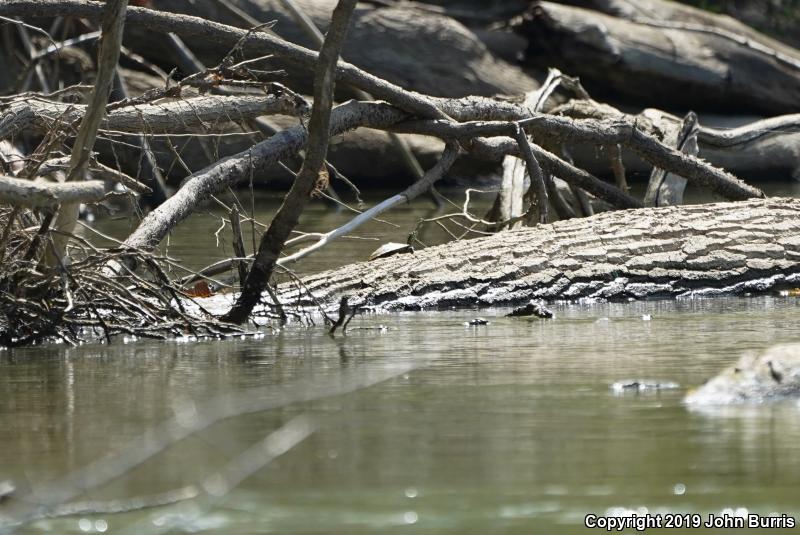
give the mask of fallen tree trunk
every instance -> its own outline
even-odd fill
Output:
[[[730,33],[750,41],[754,44],[769,48],[781,53],[800,57],[797,50],[791,46],[754,29],[760,25],[743,22],[731,16],[716,13],[670,0],[561,0],[560,2],[596,10],[613,16],[633,21],[644,20],[686,24],[696,28],[703,27],[711,30]],[[763,13],[775,7],[767,1],[757,0],[753,3],[763,4],[752,10]],[[719,8],[725,11],[736,11],[736,5],[743,2],[717,2]],[[790,24],[792,20],[784,15],[784,22]]]
[[[342,58],[367,71],[407,89],[437,96],[456,97],[469,95],[520,94],[537,88],[536,80],[518,67],[496,58],[474,33],[457,21],[444,15],[406,5],[395,7],[360,5],[355,14],[351,37],[343,50]],[[312,49],[319,48],[295,21],[290,12],[278,0],[229,0],[234,5],[259,22],[278,21],[273,28],[275,33],[290,41]],[[224,8],[220,2],[196,2],[188,0],[159,0],[158,8],[166,11],[189,14],[242,27],[252,26]],[[321,31],[327,31],[335,0],[293,0]],[[187,44],[210,65],[229,49],[229,45],[216,40],[187,37]],[[285,82],[300,91],[310,92],[312,69],[299,69],[276,58],[270,64],[285,68],[289,76]],[[134,29],[132,35],[150,46],[151,34],[145,29],[138,32]]]
[[[800,199],[768,199],[728,203],[652,208],[611,212],[589,217],[499,233],[491,237],[466,240],[329,271],[303,279],[305,292],[300,303],[311,306],[318,302],[332,307],[345,295],[354,304],[385,309],[419,309],[428,307],[514,305],[538,298],[552,300],[588,298],[615,299],[734,294],[799,284],[800,276]],[[297,291],[286,288],[278,297],[287,302],[297,301]]]
[[[535,66],[555,66],[574,75],[579,75],[592,94],[611,95],[618,100],[626,97],[651,102],[658,100],[665,106],[688,106],[698,110],[734,110],[738,113],[754,113],[784,114],[800,111],[800,53],[783,52],[757,44],[731,32],[713,31],[704,27],[660,22],[654,19],[630,21],[594,11],[546,2],[537,2],[517,26],[518,30],[530,40],[526,59]]]

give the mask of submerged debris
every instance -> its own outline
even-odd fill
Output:
[[[646,380],[626,380],[616,382],[611,385],[611,389],[615,394],[620,395],[635,393],[641,393],[668,390],[672,390],[680,388],[680,384],[673,382],[662,382]]]
[[[783,344],[759,352],[749,352],[742,356],[737,363],[726,369],[697,389],[688,393],[684,401],[689,405],[722,405],[748,402],[759,403],[767,401],[790,399],[794,400],[800,398],[800,344]]]
[[[509,317],[523,317],[534,316],[545,319],[549,319],[554,318],[554,313],[543,305],[543,303],[536,301],[531,301],[531,302],[521,307],[515,309],[506,316]]]
[[[125,249],[99,249],[78,237],[72,236],[69,260],[54,268],[41,265],[36,250],[36,234],[16,226],[10,230],[5,257],[0,267],[0,347],[12,347],[48,341],[58,341],[74,344],[100,338],[110,342],[113,336],[163,338],[187,336],[201,337],[219,337],[246,333],[243,329],[220,321],[191,298],[167,273],[177,266],[170,258],[142,251]],[[138,272],[127,266],[140,266]]]

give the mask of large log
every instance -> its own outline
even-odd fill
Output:
[[[559,2],[592,9],[627,20],[646,20],[685,24],[696,28],[701,26],[737,35],[752,42],[787,54],[796,56],[799,52],[791,46],[754,29],[765,27],[752,16],[741,18],[741,14],[746,11],[767,15],[767,12],[775,10],[774,2],[762,0],[750,0],[752,10],[741,9],[746,2],[736,1],[717,2],[716,7],[729,14],[717,13],[670,0],[561,0]],[[784,7],[781,17],[788,27],[792,18],[787,16],[790,7]],[[795,29],[787,36],[798,42]],[[737,17],[729,15],[736,12]]]
[[[470,95],[523,94],[537,87],[536,81],[517,67],[496,58],[470,29],[448,16],[410,7],[389,7],[360,5],[355,14],[353,25],[342,55],[344,59],[378,76],[410,90],[436,96],[457,97]],[[274,32],[288,40],[313,49],[317,48],[278,0],[228,0],[256,20],[264,22],[275,21]],[[217,2],[196,2],[189,0],[160,0],[157,5],[161,10],[191,14],[239,26],[249,26],[242,19],[234,16]],[[293,0],[323,32],[327,29],[336,0]],[[211,65],[230,48],[227,44],[201,38],[186,38],[189,46]],[[298,89],[310,89],[310,71],[300,70],[276,60],[271,63],[285,68],[290,76],[286,84]],[[128,33],[151,46],[153,41],[151,33],[133,28]]]
[[[539,298],[552,300],[649,298],[728,294],[762,291],[800,283],[800,200],[776,198],[741,202],[654,208],[609,212],[590,217],[498,233],[494,236],[446,244],[403,255],[356,264],[310,276],[303,283],[317,301],[332,306],[344,295],[353,303],[384,309],[419,309],[427,307],[513,305]],[[297,290],[287,288],[281,297],[296,302]],[[306,297],[305,305],[314,303]]]
[[[591,93],[625,100],[634,99],[651,104],[655,101],[666,107],[690,107],[697,111],[724,110],[744,114],[782,114],[800,112],[800,53],[788,47],[776,50],[734,33],[701,26],[651,19],[626,20],[594,11],[546,2],[537,2],[516,27],[529,39],[527,61],[536,66],[554,65],[566,72],[580,76]]]

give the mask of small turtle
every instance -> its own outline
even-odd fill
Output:
[[[411,245],[402,243],[390,242],[383,245],[373,252],[369,257],[370,261],[391,256],[397,254],[413,253],[414,249]]]

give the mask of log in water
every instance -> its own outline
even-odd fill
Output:
[[[352,302],[384,309],[414,309],[449,306],[483,306],[517,304],[533,299],[570,300],[582,298],[617,299],[729,294],[764,291],[800,283],[800,200],[775,198],[740,202],[618,211],[500,233],[494,236],[436,246],[418,252],[352,265],[308,277],[304,284],[319,302],[333,304],[344,295]],[[285,299],[296,300],[297,291],[286,286]]]

